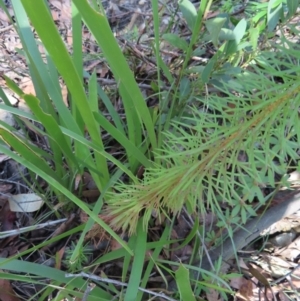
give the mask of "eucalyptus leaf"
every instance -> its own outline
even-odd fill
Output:
[[[218,17],[214,18],[205,22],[206,27],[210,34],[210,37],[215,47],[217,47],[219,43],[219,39],[220,33],[223,27],[223,26],[227,20],[227,18],[223,17]]]
[[[226,41],[235,40],[235,35],[233,30],[225,28],[221,28],[219,35],[219,39],[222,40]]]
[[[201,75],[202,80],[205,84],[206,83],[209,81],[210,77],[215,65],[217,62],[217,60],[215,59],[211,59],[205,67]]]
[[[161,37],[165,40],[171,45],[182,50],[186,51],[188,48],[188,44],[185,40],[181,38],[176,34],[168,33],[169,34],[165,34]]]
[[[267,22],[268,26],[268,31],[271,32],[274,30],[278,23],[281,16],[282,16],[283,10],[282,1],[278,0],[270,0],[268,4]]]
[[[242,19],[233,30],[233,38],[229,41],[227,46],[226,53],[228,56],[232,54],[233,54],[239,50],[239,45],[246,31],[246,29],[247,23],[245,19]]]
[[[179,3],[179,8],[181,11],[183,15],[183,16],[187,23],[191,31],[192,30],[193,30],[196,23],[197,16],[197,12],[195,6],[188,0],[180,0]]]
[[[244,18],[242,19],[241,19],[234,29],[234,37],[237,44],[239,44],[240,43],[242,39],[245,34],[247,26],[247,22]]]
[[[248,32],[249,32],[250,40],[251,45],[253,50],[256,50],[257,48],[259,36],[259,29],[257,28],[250,28]]]

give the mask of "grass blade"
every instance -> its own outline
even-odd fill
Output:
[[[88,100],[85,94],[81,79],[73,62],[57,30],[50,13],[44,1],[28,1],[22,0],[22,3],[32,23],[58,70],[62,76],[72,96],[72,99],[77,109],[80,113],[93,142],[102,147],[103,147],[99,128],[88,105]],[[109,178],[109,174],[106,160],[102,156],[96,155],[95,159],[96,165],[100,168],[103,175],[99,184],[101,189],[105,186]],[[81,156],[86,158],[90,156],[86,149],[82,149]]]
[[[119,85],[121,94],[123,98],[124,105],[126,112],[127,121],[131,121],[132,123],[128,125],[130,141],[135,141],[138,146],[140,139],[141,122],[144,122],[149,138],[153,148],[156,148],[156,138],[153,124],[151,116],[144,99],[131,71],[112,33],[106,17],[104,15],[93,10],[86,0],[74,0],[74,2],[81,14],[84,21],[94,36],[102,50],[112,70]]]
[[[124,300],[125,301],[137,300],[136,299],[138,293],[138,290],[141,280],[146,251],[146,247],[147,233],[144,231],[143,226],[142,220],[140,220],[138,224],[137,230],[137,234],[135,242],[134,257],[131,272],[129,281]]]
[[[0,145],[0,151],[9,156],[14,160],[28,168],[44,179],[51,186],[60,192],[73,202],[96,222],[116,240],[130,255],[133,255],[133,251],[129,249],[127,245],[107,224],[98,217],[98,215],[91,211],[88,206],[74,195],[67,189],[61,184],[61,179],[56,179],[55,174],[53,176],[53,172],[49,167],[49,170],[43,170],[46,168],[41,169],[39,164],[35,163],[31,163],[30,159],[23,158],[19,156],[10,150],[5,147]],[[4,129],[0,129],[0,133],[3,138],[4,135],[6,139],[10,143],[15,143],[14,139],[9,139],[11,134],[4,131]]]

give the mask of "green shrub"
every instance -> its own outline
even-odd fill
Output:
[[[157,79],[151,83],[158,95],[157,108],[149,108],[102,11],[100,3],[74,0],[72,14],[73,54],[69,53],[61,38],[44,1],[12,0],[16,21],[16,29],[21,39],[24,53],[37,96],[27,95],[11,80],[6,78],[6,85],[27,103],[31,114],[12,107],[1,88],[0,95],[6,104],[0,104],[1,108],[13,113],[21,126],[29,125],[38,133],[47,139],[49,151],[39,149],[34,143],[1,121],[0,133],[2,140],[0,150],[45,180],[61,203],[71,202],[89,216],[88,222],[54,239],[58,240],[66,235],[81,232],[81,236],[70,257],[70,271],[81,268],[84,237],[96,222],[121,245],[122,249],[109,252],[92,264],[97,265],[123,257],[122,281],[129,277],[127,291],[108,283],[91,291],[88,300],[111,300],[113,294],[124,294],[124,300],[142,300],[143,294],[139,289],[146,286],[154,265],[164,278],[162,269],[167,270],[158,257],[162,249],[172,243],[168,238],[172,228],[165,222],[159,242],[147,243],[147,230],[154,217],[159,221],[172,220],[185,206],[189,213],[205,214],[208,209],[218,216],[220,228],[227,227],[232,234],[231,224],[243,223],[256,212],[251,203],[256,196],[262,206],[266,200],[261,191],[262,187],[277,187],[285,182],[275,183],[275,174],[284,175],[289,168],[298,168],[299,146],[299,53],[295,46],[282,36],[278,45],[271,42],[275,27],[286,25],[296,12],[298,1],[271,1],[250,6],[251,21],[225,14],[211,20],[203,20],[213,1],[202,1],[198,11],[188,0],[179,1],[179,8],[191,34],[189,43],[180,34],[167,32],[160,38],[158,1],[153,0],[154,38],[153,47],[157,65]],[[116,80],[126,119],[124,123],[105,91],[97,84],[96,73],[88,75],[83,68],[81,24],[82,20],[93,35]],[[53,291],[57,284],[69,283],[61,289],[63,296],[74,295],[82,296],[87,286],[84,280],[75,277],[66,281],[62,271],[15,259],[33,250],[30,249],[9,260],[0,259],[1,269],[27,273],[29,266],[33,274],[53,280],[44,294]],[[75,195],[76,179],[82,177],[84,171],[90,173],[101,195],[92,208]],[[164,62],[160,53],[161,38],[182,55],[183,61],[175,75]],[[194,300],[186,269],[182,264],[175,274],[182,300]],[[105,131],[119,145],[125,155],[120,159],[110,155],[101,134]],[[203,65],[191,64],[191,58],[200,55],[209,40],[215,49],[214,55]],[[34,27],[46,51],[44,56],[39,52],[36,40],[29,26]],[[69,108],[64,102],[60,85],[62,79],[69,92]],[[128,243],[121,239],[117,230],[131,233]],[[196,222],[192,234],[183,244],[187,244],[200,231]],[[24,277],[2,273],[1,277],[25,281]],[[152,257],[144,271],[146,250],[152,250]],[[99,107],[99,98],[111,118],[107,119]],[[145,170],[142,180],[138,178],[137,173],[141,165]],[[217,94],[203,94],[208,89],[214,89]],[[170,89],[162,89],[163,77]],[[220,206],[221,202],[229,209],[224,213]],[[37,250],[53,239],[32,249]],[[88,84],[84,85],[83,77],[88,77]],[[74,292],[75,288],[81,288],[81,292]],[[300,34],[294,26],[293,33]],[[112,173],[109,167],[111,163],[114,167]]]

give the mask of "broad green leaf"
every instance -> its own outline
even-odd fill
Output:
[[[125,110],[126,117],[126,121],[128,136],[129,140],[133,143],[138,147],[142,145],[142,137],[141,132],[143,128],[142,123],[141,115],[136,111],[132,109],[134,106],[133,104],[129,105],[129,102],[126,102],[125,99],[128,100],[132,97],[126,88],[122,83],[119,87],[120,93],[123,97],[123,101]],[[134,157],[130,156],[128,157],[129,165],[130,167],[133,172],[135,172],[138,166],[136,161]],[[147,112],[151,118],[148,108],[146,108]],[[154,129],[154,125],[152,124],[153,128],[152,127],[152,131]],[[144,104],[146,103],[143,99]],[[152,123],[152,119],[151,122]]]
[[[239,50],[239,45],[246,31],[247,23],[245,19],[242,19],[237,25],[233,31],[233,35],[234,37],[233,41],[229,41],[227,46],[226,53],[228,56],[235,53]]]
[[[132,258],[129,254],[125,254],[124,259],[122,263],[122,281],[125,281],[127,278],[127,276],[130,271],[130,267],[132,262]],[[129,248],[134,249],[135,244],[136,246],[137,236],[135,235],[131,235],[128,241],[128,244]],[[124,299],[124,298],[125,297],[121,298]],[[135,299],[134,297],[133,300]]]
[[[188,0],[180,0],[179,3],[179,9],[181,10],[182,14],[188,25],[191,31],[192,30],[193,30],[196,23],[197,17],[197,12],[195,6]]]
[[[112,261],[122,258],[126,255],[124,249],[116,249],[118,250],[114,250],[108,253],[104,254],[94,262],[96,266],[98,263],[98,265]]]
[[[242,19],[241,19],[234,29],[235,30],[233,30],[236,43],[239,44],[245,34],[247,26],[247,22],[244,18]]]
[[[268,27],[268,31],[270,32],[274,30],[277,25],[280,18],[282,14],[283,7],[282,4],[282,0],[270,0],[268,4],[267,21]]]
[[[79,77],[77,80],[80,80],[81,86],[84,86],[82,77],[83,71],[83,49],[82,44],[83,46],[82,33],[82,22],[81,17],[73,3],[71,4],[72,16],[72,57],[70,57]],[[77,105],[75,105],[76,101],[73,96],[72,91],[68,96],[69,107],[73,117],[78,127],[80,132],[83,133],[87,128],[83,117],[80,110]],[[74,152],[76,157],[80,157],[84,149],[83,149],[75,143],[74,148]],[[81,172],[81,170],[78,171]]]
[[[5,80],[7,87],[8,87],[15,93],[20,97],[25,93],[20,89],[16,83],[5,75],[4,76]]]
[[[171,73],[162,59],[160,53],[160,42],[161,30],[160,32],[161,25],[160,27],[161,22],[159,12],[160,11],[159,4],[157,0],[151,0],[152,10],[153,21],[154,37],[154,46],[153,48],[156,60],[157,68],[156,72],[157,76],[157,80],[154,80],[157,82],[156,87],[158,88],[153,91],[157,92],[159,103],[160,104],[162,100],[161,85],[160,87],[161,77],[161,72],[162,70],[165,74],[170,83],[173,83]],[[158,126],[159,128],[157,138],[157,147],[161,147],[161,133],[160,128],[162,127],[162,123],[160,122],[159,121]],[[156,121],[158,120],[151,119],[153,120],[153,124],[157,124]],[[151,113],[152,118],[154,117]]]
[[[189,271],[188,269],[183,266],[185,265],[180,264],[178,269],[177,269],[175,273],[175,277],[177,285],[180,295],[181,300],[197,301],[194,295],[191,287]]]
[[[184,39],[179,37],[177,34],[167,33],[162,36],[162,38],[168,42],[171,45],[182,50],[186,51],[188,48],[188,44]]]
[[[161,69],[166,77],[170,83],[171,84],[175,83],[174,82],[174,78],[171,72],[169,67],[163,60],[159,54],[158,55],[158,61]],[[159,83],[156,87],[153,86],[157,83],[152,82],[152,85],[154,89],[154,91],[160,91],[160,87]]]
[[[235,36],[234,32],[230,29],[225,28],[221,28],[219,35],[219,39],[223,41],[224,40],[226,41],[235,40]]]
[[[219,43],[219,37],[221,30],[223,26],[227,20],[227,18],[221,17],[217,17],[215,18],[214,18],[205,22],[206,27],[210,35],[211,40],[215,47],[218,47]]]
[[[72,43],[73,49],[73,61],[77,71],[79,75],[83,74],[83,49],[82,44],[83,46],[82,31],[82,22],[80,14],[76,6],[72,3],[72,39],[73,45]]]
[[[53,159],[52,154],[48,154],[50,153],[43,150],[39,147],[33,144],[26,140],[22,140],[23,143],[35,153],[39,156],[45,159],[51,160]],[[9,132],[13,134],[13,133],[17,133],[16,129],[13,127],[11,127],[6,123],[0,120],[0,126],[7,130]],[[23,137],[18,137],[21,139],[23,139]],[[25,122],[24,122],[25,124],[27,123]],[[31,124],[30,124],[31,126],[33,125]],[[45,134],[43,133],[42,133],[43,135]]]
[[[113,156],[104,150],[104,148],[100,147],[92,142],[77,134],[65,128],[61,127],[62,132],[66,135],[81,143],[82,145],[91,149],[96,153],[100,154],[109,161],[116,165],[119,168],[126,174],[127,174],[134,183],[138,182],[138,180],[128,168],[127,165],[126,165],[122,163]],[[101,169],[97,172],[101,174]]]
[[[96,145],[95,144],[74,132],[70,130],[63,127],[60,127],[62,132],[66,135],[75,140],[79,142],[84,146],[95,151],[102,155],[108,160],[115,164],[117,166],[126,174],[130,177],[133,182],[137,181],[137,179],[133,174],[126,166],[116,159],[111,155],[104,151],[104,148],[102,148]],[[38,119],[34,116],[30,114],[16,108],[12,107],[2,104],[0,104],[0,109],[3,109],[16,115],[24,118],[38,122]],[[34,148],[34,145],[30,147]],[[87,161],[86,164],[88,164]]]
[[[250,38],[250,42],[253,49],[255,51],[257,48],[259,36],[259,32],[258,28],[250,28],[248,31]]]
[[[263,17],[264,19],[267,14],[267,10],[263,10],[261,11],[260,11],[254,16],[252,20],[254,24],[258,23]],[[265,24],[265,22],[262,23]]]

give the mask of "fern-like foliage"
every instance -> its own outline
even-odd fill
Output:
[[[142,217],[146,228],[152,215],[158,216],[179,213],[185,204],[190,212],[198,210],[202,213],[209,209],[216,213],[221,211],[220,203],[227,203],[227,208],[231,208],[225,216],[230,220],[240,215],[244,223],[248,217],[255,214],[251,201],[256,197],[262,203],[266,202],[261,190],[262,186],[277,187],[276,174],[282,176],[299,158],[300,125],[299,121],[300,91],[300,68],[299,64],[300,52],[285,40],[283,46],[276,46],[275,50],[264,52],[256,56],[246,71],[241,70],[227,82],[221,82],[221,90],[225,96],[210,96],[204,99],[195,97],[194,106],[189,108],[180,122],[174,123],[171,131],[165,133],[165,145],[158,155],[164,164],[145,171],[144,179],[137,185],[127,185],[120,183],[115,193],[109,197],[108,206],[106,212],[114,228],[134,232],[138,219]]]

